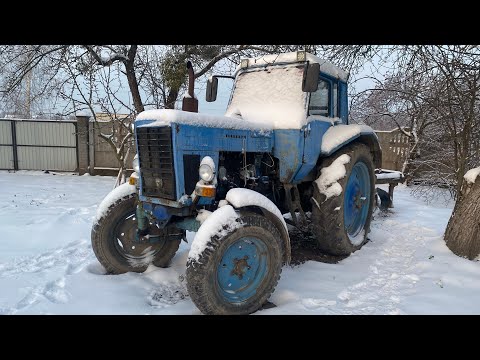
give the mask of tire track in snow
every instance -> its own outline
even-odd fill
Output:
[[[81,270],[86,265],[85,261],[93,256],[90,244],[87,240],[81,239],[70,243],[63,247],[34,256],[25,257],[0,265],[0,278],[12,277],[21,274],[43,272],[55,267],[62,266],[66,266],[66,274],[68,275],[73,274]]]
[[[63,276],[44,284],[28,288],[27,293],[23,298],[12,307],[6,308],[0,308],[0,314],[14,314],[40,302],[40,301],[47,300],[53,303],[67,303],[71,297],[70,293],[65,289],[67,276],[73,275],[79,272],[89,264],[94,258],[90,242],[84,239],[70,242],[70,243],[63,247],[37,255],[18,259],[12,262],[0,265],[0,278],[15,277],[30,273],[46,273],[54,268],[63,267]]]
[[[185,273],[188,254],[188,249],[185,249],[186,246],[182,243],[179,250],[173,259],[168,268],[158,268],[150,272],[149,271],[145,272],[143,277],[149,284],[150,289],[146,298],[147,304],[156,310],[172,306],[180,302],[187,301],[189,296],[186,284],[186,277]]]
[[[344,314],[403,314],[400,306],[405,294],[415,292],[415,285],[420,279],[415,272],[416,267],[415,254],[418,245],[411,242],[423,242],[423,234],[421,235],[418,227],[413,227],[409,224],[400,224],[389,219],[381,221],[374,221],[370,237],[381,247],[374,252],[381,253],[369,267],[369,272],[363,280],[341,291],[337,296]]]

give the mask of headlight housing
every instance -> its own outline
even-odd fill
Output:
[[[200,164],[199,171],[199,175],[202,180],[206,182],[210,182],[214,179],[215,175],[215,165],[213,159],[209,156],[205,156],[202,160]]]
[[[133,170],[137,173],[141,172],[140,171],[140,168],[139,163],[138,154],[134,156],[132,163]]]

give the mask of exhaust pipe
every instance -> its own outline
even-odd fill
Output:
[[[194,112],[198,112],[198,100],[194,98],[194,73],[192,64],[189,60],[186,64],[189,78],[188,85],[188,96],[184,95],[182,103],[182,109],[183,111]]]

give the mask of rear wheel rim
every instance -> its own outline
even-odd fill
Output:
[[[226,300],[231,303],[239,303],[244,302],[256,294],[258,289],[262,284],[266,277],[268,272],[269,262],[267,247],[263,240],[253,236],[249,236],[238,239],[226,249],[217,267],[217,283],[220,295]]]
[[[371,193],[371,182],[370,175],[368,168],[364,162],[357,162],[353,167],[350,173],[346,184],[344,200],[344,226],[350,240],[353,245],[359,245],[363,242],[365,234],[362,231],[365,227],[368,217]]]

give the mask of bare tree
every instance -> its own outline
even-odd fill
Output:
[[[3,74],[1,88],[3,95],[13,94],[30,75],[34,71],[42,75],[42,85],[40,93],[45,96],[52,96],[55,100],[54,107],[63,104],[62,114],[67,116],[80,111],[88,111],[94,119],[95,128],[100,137],[110,145],[115,152],[119,165],[119,182],[124,181],[127,155],[133,152],[130,123],[137,113],[151,107],[173,109],[184,88],[187,76],[185,63],[189,59],[194,65],[196,78],[207,75],[219,61],[226,59],[233,65],[238,63],[241,56],[278,51],[279,46],[233,45],[212,45],[208,46],[188,45],[159,46],[119,45],[68,45],[50,46],[37,45],[33,46],[0,46],[0,73]],[[114,122],[107,133],[99,128],[105,129],[95,114],[99,111],[109,114]],[[128,98],[122,97],[122,92],[128,94]]]
[[[381,51],[396,59],[395,66],[383,81],[378,80],[375,88],[353,97],[352,108],[353,119],[374,125],[397,127],[407,126],[411,130],[403,132],[411,138],[409,153],[403,170],[416,183],[427,185],[431,188],[440,187],[449,189],[454,197],[460,190],[466,168],[478,165],[478,96],[480,51],[476,46],[394,46],[388,47],[334,46],[337,55],[342,59],[353,64]]]
[[[419,46],[391,46],[388,51],[398,60],[394,73],[409,76],[415,74],[415,79],[425,79],[423,91],[413,87],[410,91],[419,106],[414,116],[426,120],[423,136],[419,137],[417,156],[410,160],[415,166],[415,176],[428,185],[422,188],[431,189],[433,184],[442,184],[451,190],[456,198],[456,204],[446,230],[444,238],[448,247],[457,255],[471,259],[477,258],[480,253],[480,181],[470,182],[463,178],[468,168],[475,168],[479,172],[480,114],[479,90],[480,80],[480,47],[465,45],[443,46]],[[353,64],[369,61],[373,53],[381,48],[377,46],[370,48],[362,46],[333,46],[340,58]]]

